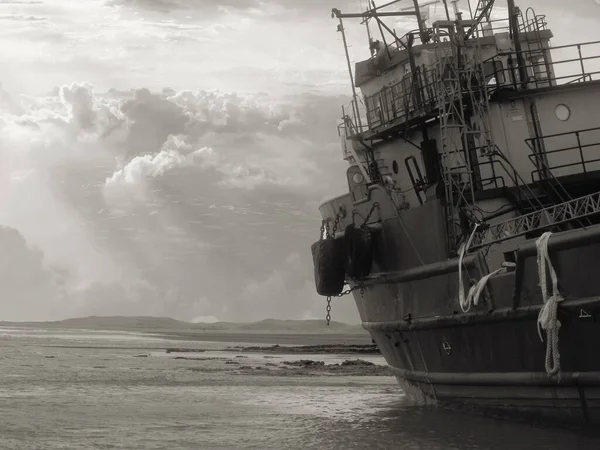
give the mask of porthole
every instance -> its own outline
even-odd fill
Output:
[[[353,174],[352,179],[354,184],[359,184],[363,183],[365,179],[364,179],[363,175],[359,172]]]
[[[571,113],[571,112],[568,106],[564,104],[560,104],[556,106],[555,110],[555,114],[557,118],[561,121],[565,122],[569,120]]]
[[[398,174],[399,170],[398,164],[396,160],[394,160],[392,164],[392,168],[394,173],[397,174]]]

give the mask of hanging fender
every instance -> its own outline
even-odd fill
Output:
[[[365,226],[358,227],[353,224],[349,224],[345,229],[343,239],[343,265],[345,273],[351,278],[356,279],[362,279],[371,273],[373,261],[373,236],[372,231],[369,227]]]
[[[339,239],[330,238],[323,239],[313,243],[311,247],[314,269],[314,277],[317,291],[319,295],[330,297],[339,295],[343,290],[345,283],[345,277],[343,261],[343,242]]]

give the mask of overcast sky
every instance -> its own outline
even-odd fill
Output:
[[[359,10],[362,1],[284,0],[0,0],[0,218],[0,320],[44,320],[86,315],[161,315],[186,320],[259,320],[265,318],[323,318],[325,301],[315,293],[309,245],[318,237],[318,205],[324,198],[345,192],[344,169],[335,126],[349,91],[341,38],[329,13],[334,6],[346,11]],[[596,28],[600,7],[594,0],[531,0],[536,12],[545,14],[556,36],[555,45],[600,38]],[[333,319],[355,323],[358,319],[351,297],[333,301]],[[366,56],[364,30],[347,24],[353,58]],[[398,31],[415,28],[399,20],[394,25]],[[441,14],[440,5],[431,12]]]

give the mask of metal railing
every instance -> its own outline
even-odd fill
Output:
[[[590,217],[600,213],[600,193],[596,192],[579,198],[573,199],[541,209],[497,223],[493,224],[488,227],[482,227],[478,237],[480,241],[472,246],[471,250],[483,248],[492,244],[501,242],[519,237],[533,232],[545,230],[567,223]]]
[[[600,79],[600,41],[588,42],[554,47],[529,49],[521,51],[520,55],[525,63],[524,68],[527,75],[526,86],[530,89]],[[516,67],[518,53],[513,51],[509,53],[501,53],[483,62],[494,63],[494,77],[496,81],[492,87],[496,88],[511,87],[515,89],[519,89],[518,71]],[[512,61],[513,67],[503,68],[502,60]],[[562,58],[552,58],[557,54],[565,54]]]
[[[533,153],[528,156],[536,168],[531,173],[532,182],[553,177],[565,175],[565,173],[559,174],[558,172],[564,169],[570,174],[590,172],[600,170],[600,127],[591,128],[531,138],[524,140]],[[567,162],[560,161],[562,154]]]
[[[482,21],[478,26],[478,30],[481,36],[489,35],[490,33],[494,34],[506,32],[510,32],[510,24],[508,18],[504,18],[500,19],[496,19],[488,21]],[[526,19],[522,18],[519,24],[519,33],[538,32],[547,29],[546,15],[540,15],[530,19]]]
[[[424,66],[419,66],[414,74],[408,73],[397,83],[383,88],[378,92],[370,96],[364,96],[368,129],[374,130],[392,122],[399,123],[407,122],[411,119],[436,108],[438,99],[437,92],[437,73],[435,69],[428,69]]]
[[[520,52],[520,59],[515,51],[498,54],[484,61],[486,79],[488,83],[488,94],[502,88],[522,89],[523,83],[527,89],[533,89],[557,85],[600,80],[600,41],[582,43],[548,48],[529,48]],[[370,130],[376,132],[391,125],[406,123],[413,119],[436,111],[439,106],[438,89],[439,68],[419,65],[414,73],[406,73],[401,80],[393,85],[383,87],[378,93],[351,101],[350,106],[343,108],[343,115],[351,118],[351,122],[345,125],[347,136],[351,137]],[[531,19],[521,19],[520,32],[538,32],[546,29],[545,16],[535,16]],[[524,67],[527,77],[526,84],[520,81],[516,65],[518,58],[525,62]],[[494,28],[492,24],[501,23],[506,19],[490,21],[494,33],[500,31],[501,27]],[[539,39],[525,41],[530,45],[541,46]]]
[[[358,135],[369,129],[367,122],[367,113],[363,101],[360,97],[357,97],[358,103],[353,98],[348,105],[342,105],[342,122],[338,127],[338,135],[350,138],[353,136]]]

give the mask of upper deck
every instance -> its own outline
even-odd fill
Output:
[[[354,87],[359,88],[361,96],[356,95],[346,113],[343,133],[348,139],[375,140],[384,139],[439,117],[441,104],[444,95],[440,92],[440,72],[445,70],[451,50],[450,37],[433,42],[410,46],[400,41],[386,46],[380,46],[379,51],[370,58],[356,63],[353,76]],[[465,33],[470,33],[470,38],[464,40],[463,57],[469,61],[471,71],[481,70],[481,79],[485,81],[485,94],[491,101],[511,95],[525,95],[541,89],[552,89],[562,85],[591,82],[600,78],[600,41],[553,47],[549,44],[553,34],[547,26],[544,15],[521,16],[516,41],[514,40],[506,19],[491,20],[484,23],[473,20],[462,21],[462,27]],[[456,21],[440,21],[432,23],[432,30],[442,27]]]

